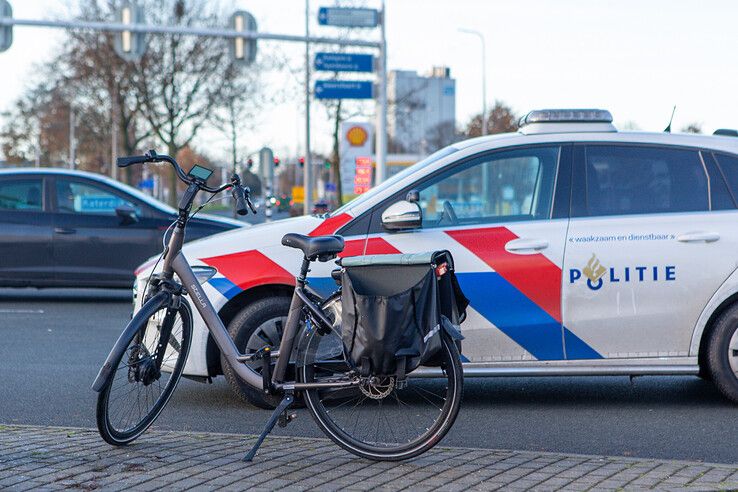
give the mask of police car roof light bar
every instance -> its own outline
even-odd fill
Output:
[[[573,122],[582,123],[586,122],[597,123],[611,123],[614,119],[609,111],[600,109],[544,109],[540,110],[535,110],[531,111],[521,119],[520,126],[536,123],[569,123]]]

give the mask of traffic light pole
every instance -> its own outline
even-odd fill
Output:
[[[377,119],[376,142],[376,166],[375,185],[383,182],[386,178],[387,136],[387,62],[385,26],[386,26],[386,13],[385,0],[382,0],[381,8],[380,27],[381,36],[380,41],[378,63],[378,83],[377,106],[376,115]]]
[[[305,153],[306,161],[303,167],[304,179],[303,190],[304,188],[303,213],[307,215],[311,213],[313,208],[312,202],[313,196],[313,175],[311,149],[310,114],[310,48],[309,15],[310,17],[309,0],[305,0],[305,103],[305,112],[306,130]]]
[[[203,28],[197,28],[174,26],[160,26],[144,24],[128,24],[112,22],[45,20],[18,19],[7,17],[0,17],[0,27],[11,26],[22,26],[56,28],[76,30],[91,30],[113,32],[126,32],[152,34],[172,34],[196,36],[230,38],[258,39],[291,42],[326,44],[372,48],[379,49],[381,42],[325,37],[310,37],[295,35],[248,31],[239,31],[231,29]]]

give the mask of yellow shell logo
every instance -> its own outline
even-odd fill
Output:
[[[351,146],[355,146],[359,147],[364,145],[368,138],[368,134],[366,130],[359,126],[354,126],[349,129],[346,134],[346,137]]]

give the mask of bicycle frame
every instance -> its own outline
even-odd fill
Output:
[[[184,229],[178,225],[171,237],[165,258],[163,272],[165,277],[170,278],[175,272],[181,280],[184,289],[188,292],[220,351],[239,377],[248,384],[265,391],[263,377],[244,363],[255,360],[254,356],[241,353],[236,346],[193,272],[181,250]],[[326,318],[320,307],[310,300],[305,291],[305,278],[309,263],[305,258],[302,266],[290,307],[278,353],[271,354],[277,358],[271,382],[273,388],[279,391],[325,388],[350,387],[359,383],[357,381],[310,383],[285,382],[285,376],[289,361],[300,326],[300,318],[304,307],[314,316],[314,321],[331,330],[331,323]]]

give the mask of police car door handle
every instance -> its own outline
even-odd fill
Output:
[[[548,241],[540,239],[518,238],[519,239],[512,240],[506,243],[505,248],[508,252],[517,253],[515,252],[526,253],[530,253],[539,251],[547,248],[549,244]]]
[[[704,243],[714,242],[720,239],[720,234],[713,232],[695,231],[678,235],[676,239],[681,242],[706,242]]]
[[[54,233],[59,234],[66,234],[64,235],[72,234],[76,233],[76,229],[70,228],[57,227],[54,229]]]

